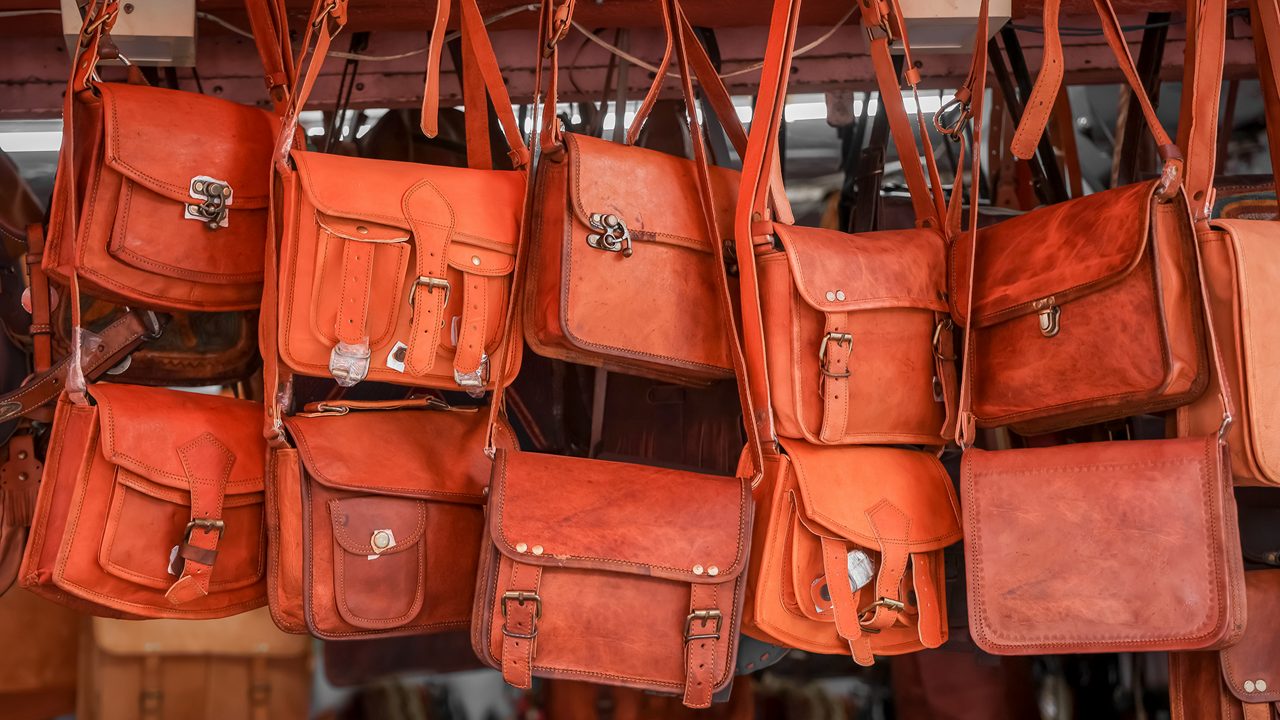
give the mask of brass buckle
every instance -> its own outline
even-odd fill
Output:
[[[183,543],[188,544],[194,531],[198,529],[202,530],[206,533],[217,533],[220,537],[226,527],[224,521],[218,519],[204,518],[198,518],[190,521],[186,527],[183,536]]]
[[[441,288],[444,292],[444,301],[443,305],[447,306],[451,295],[451,285],[447,279],[428,276],[421,276],[416,278],[409,294],[409,306],[414,307],[417,288],[421,286],[427,286],[427,293],[433,293],[436,288]]]
[[[905,611],[906,607],[905,603],[900,601],[885,597],[881,598],[870,604],[859,611],[859,615],[866,615],[877,608],[882,607],[897,612]]]
[[[719,639],[723,619],[720,610],[714,609],[710,610],[695,610],[687,616],[684,633],[686,643],[693,640],[704,639]],[[709,622],[714,620],[714,629],[708,633],[693,634],[693,623],[698,620],[701,624],[701,628],[706,628]]]
[[[542,602],[536,592],[524,591],[508,591],[502,596],[501,609],[504,622],[502,629],[503,634],[509,637],[532,640],[537,636],[537,622],[542,615]],[[518,605],[523,607],[526,602],[532,602],[534,606],[534,612],[529,634],[513,632],[507,628],[508,610],[508,603],[514,600]]]
[[[841,373],[833,373],[827,369],[827,349],[830,343],[834,342],[838,345],[850,347],[851,349],[853,339],[851,333],[837,333],[829,332],[823,337],[818,354],[821,372],[826,376],[839,379],[850,377],[851,373],[847,370]]]

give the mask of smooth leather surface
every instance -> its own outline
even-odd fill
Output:
[[[723,238],[709,239],[697,195],[697,175],[692,161],[649,149],[622,145],[588,136],[565,133],[563,147],[545,154],[538,169],[523,330],[531,347],[541,355],[657,379],[697,383],[733,376],[715,274],[720,272],[712,244]],[[592,214],[613,214],[624,222],[631,236],[631,256],[588,246]],[[738,177],[732,169],[712,168],[713,194],[725,227],[732,211]]]
[[[367,343],[371,353],[367,379],[406,385],[458,389],[454,371],[475,372],[484,355],[496,362],[500,356],[526,183],[522,172],[446,167],[295,151],[292,157],[298,169],[285,178],[285,226],[282,240],[279,285],[279,353],[286,365],[301,374],[330,378],[329,357],[337,342]],[[449,292],[415,282],[428,277],[449,282]],[[399,371],[391,355],[398,342],[404,346]]]
[[[261,292],[271,150],[276,128],[270,113],[214,97],[159,88],[99,82],[93,90],[79,93],[74,101],[76,144],[75,173],[78,229],[70,227],[71,159],[65,159],[54,193],[54,204],[44,268],[51,276],[67,284],[73,268],[89,294],[121,304],[164,310],[217,311],[250,309],[258,304]],[[203,221],[184,218],[184,208],[191,199],[191,182],[200,175],[228,183],[233,190],[226,225],[213,231]]]
[[[293,585],[293,599],[282,598],[295,608],[303,597],[305,622],[311,633],[328,641],[438,632],[468,627],[484,522],[483,507],[491,462],[483,453],[488,417],[476,410],[451,410],[355,410],[350,413],[291,417],[285,421],[301,461],[302,517],[281,519],[302,532],[301,541],[283,540],[302,549],[303,585]],[[503,424],[498,431],[499,447],[514,448],[514,438]],[[276,565],[271,571],[297,578],[294,567]],[[380,550],[373,547],[381,531],[390,545]],[[284,485],[296,488],[299,480],[288,477]]]
[[[216,618],[249,610],[265,603],[265,542],[263,496],[265,443],[257,428],[262,406],[247,401],[139,386],[100,384],[92,389],[97,405],[76,405],[64,399],[59,405],[31,536],[19,582],[41,595],[99,614],[162,618]],[[195,520],[221,520],[225,526],[221,533],[196,529],[187,536],[188,522]],[[170,564],[174,557],[186,558],[181,569]]]
[[[684,693],[687,706],[707,707],[713,693],[728,685],[733,675],[751,524],[750,497],[746,480],[595,460],[499,451],[493,469],[488,510],[488,536],[481,562],[473,624],[473,645],[480,659],[503,671],[508,683],[526,687],[533,676],[580,680],[668,693]],[[690,635],[714,635],[685,639],[691,612],[719,612],[719,621],[692,619]],[[533,593],[520,601],[503,598],[509,592]]]
[[[932,453],[887,447],[820,448],[801,441],[782,440],[786,455],[778,456],[755,492],[757,509],[751,570],[752,586],[746,610],[748,634],[812,652],[853,655],[860,664],[870,665],[876,655],[894,655],[942,645],[947,636],[942,549],[961,539],[959,508],[953,487],[940,462]],[[875,577],[868,585],[853,593],[847,572],[846,554],[859,549],[873,560]],[[862,612],[882,597],[905,603],[901,613],[876,616]],[[813,587],[825,587],[830,606],[819,609]],[[839,555],[831,565],[823,555],[834,548]]]
[[[1213,437],[1083,444],[992,452],[969,448],[963,458],[961,488],[964,511],[971,634],[977,645],[996,655],[1193,650],[1225,646],[1237,641],[1245,627],[1244,581],[1236,514],[1225,449]]]

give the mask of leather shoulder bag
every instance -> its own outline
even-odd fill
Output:
[[[1275,220],[1210,218],[1216,150],[1218,92],[1221,85],[1226,19],[1225,3],[1206,0],[1200,13],[1194,53],[1188,52],[1186,84],[1193,99],[1184,109],[1182,125],[1189,128],[1183,141],[1188,153],[1188,191],[1198,204],[1193,205],[1207,286],[1235,405],[1240,412],[1228,435],[1234,476],[1243,484],[1280,484],[1280,378],[1274,370],[1280,328],[1268,309],[1274,305],[1280,282],[1280,250],[1274,240],[1280,226]],[[1280,162],[1280,90],[1275,72],[1280,65],[1280,8],[1274,0],[1258,0],[1253,4],[1254,36],[1273,162]],[[1179,431],[1190,436],[1213,431],[1219,421],[1215,386],[1213,391],[1178,412]],[[1276,202],[1274,195],[1262,202],[1274,213]]]
[[[265,443],[260,432],[261,405],[242,400],[141,386],[100,384],[93,387],[94,404],[77,404],[68,393],[59,402],[33,523],[21,571],[20,584],[46,597],[94,614],[147,618],[216,618],[248,610],[265,604],[265,538],[263,506]]]
[[[1022,434],[1036,434],[1170,409],[1194,400],[1205,391],[1209,372],[1194,255],[1195,237],[1185,193],[1182,155],[1162,128],[1137,73],[1113,10],[1102,0],[1095,2],[1109,44],[1140,104],[1165,164],[1160,178],[1087,195],[1011,218],[979,232],[976,251],[969,247],[972,236],[964,233],[952,247],[951,296],[956,319],[973,327],[972,411],[981,427],[1009,425]],[[1049,116],[1062,79],[1062,48],[1058,30],[1059,1],[1051,0],[1044,5],[1045,60],[1012,145],[1015,155],[1029,158]],[[963,304],[970,275],[974,281],[972,307]]]
[[[468,134],[470,168],[460,168],[348,157],[296,149],[277,164],[283,177],[283,218],[278,277],[278,352],[286,367],[299,374],[332,378],[345,387],[367,379],[406,385],[481,392],[493,386],[489,374],[490,359],[507,350],[501,347],[523,209],[528,157],[475,0],[460,0],[464,53],[476,59],[470,81],[464,83],[468,118],[486,114],[486,96],[492,100],[506,137],[515,171],[491,170],[486,128]],[[322,6],[303,49],[316,40],[310,63],[297,86],[281,140],[284,153],[332,39],[346,21],[346,2],[342,0]],[[451,2],[440,2],[432,35],[423,123],[429,136],[435,133],[439,54]]]
[[[970,391],[975,374],[1002,386],[1006,379],[971,361],[982,357],[982,344],[995,339],[977,327],[978,313],[968,311],[957,442],[964,448],[961,483],[971,638],[990,654],[1011,655],[1191,650],[1229,646],[1239,639],[1245,627],[1243,564],[1224,433],[1232,415],[1229,393],[1222,392],[1218,431],[1202,437],[1087,443],[990,452],[972,447],[975,430]],[[973,101],[973,179],[978,177],[986,53],[979,48],[966,90]],[[966,269],[972,274],[989,236],[977,227],[976,183],[971,183]],[[1097,1],[1110,40],[1124,45],[1119,23],[1106,0]],[[1206,323],[1221,386],[1227,386],[1211,322]],[[962,308],[974,307],[980,285],[968,277]],[[1194,244],[1182,272],[1196,278],[1198,259]],[[1116,53],[1128,75],[1133,69],[1126,53]]]

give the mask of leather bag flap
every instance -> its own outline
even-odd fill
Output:
[[[463,272],[485,275],[504,275],[513,272],[526,182],[521,172],[481,170],[351,157],[296,150],[292,154],[306,197],[317,210],[317,222],[341,238],[380,242],[411,239],[411,211],[418,221],[449,229],[448,263]],[[357,229],[362,225],[368,229],[368,237]]]
[[[1280,638],[1280,570],[1262,570],[1245,573],[1248,618],[1245,633],[1237,644],[1221,651],[1221,663],[1224,680],[1231,693],[1243,703],[1280,703],[1280,654],[1277,650],[1277,643]]]
[[[184,490],[190,489],[189,472],[225,481],[225,494],[258,493],[263,491],[266,444],[261,432],[262,405],[243,400],[161,388],[103,383],[92,386],[92,395],[97,404],[102,452],[111,462],[161,485]]]
[[[973,301],[976,316],[973,323],[980,328],[1038,311],[1036,301],[1047,300],[1058,306],[1108,286],[1128,274],[1139,263],[1148,244],[1156,180],[1096,193],[1034,210],[978,232],[977,264]],[[973,233],[961,233],[952,245],[951,304],[957,321],[964,322]]]
[[[931,230],[890,230],[852,235],[834,230],[793,226],[777,223],[774,227],[788,258],[796,287],[805,302],[820,312],[842,312],[882,308],[918,308],[944,312],[948,309],[945,292],[946,262],[946,245],[941,235]]]
[[[94,643],[100,651],[117,656],[138,656],[152,654],[170,656],[242,656],[263,655],[280,658],[303,658],[309,653],[311,641],[310,636],[285,634],[276,628],[266,607],[226,618],[208,620],[119,620],[95,617],[91,624]]]
[[[566,133],[564,137],[568,167],[569,205],[581,224],[591,226],[591,216],[613,214],[623,221],[637,244],[656,242],[710,254],[715,251],[706,239],[706,223],[701,214],[695,166],[690,160],[651,149],[623,145],[588,136]],[[712,190],[721,232],[727,235],[732,232],[732,218],[739,174],[732,170],[711,166]]]
[[[865,446],[819,447],[800,441],[782,440],[795,474],[808,524],[814,521],[838,536],[876,550],[885,542],[903,542],[916,554],[944,548],[961,539],[959,506],[954,487],[937,457],[929,452],[895,448]],[[892,538],[877,530],[876,519],[886,512],[895,512],[908,519],[906,537]]]
[[[271,176],[270,159],[274,146],[275,124],[271,115],[263,110],[204,95],[152,87],[100,82],[96,87],[102,99],[105,136],[105,162],[134,181],[177,202],[190,202],[192,179],[202,176],[228,183],[232,189],[231,211],[266,207]]]
[[[414,547],[422,538],[427,523],[427,507],[425,502],[369,495],[329,501],[334,537],[340,546],[348,553],[367,556],[395,554]],[[380,549],[374,546],[374,540],[382,541],[385,545]]]
[[[642,575],[693,583],[720,583],[732,580],[745,568],[751,520],[750,486],[746,480],[676,470],[580,458],[500,451],[494,464],[489,511],[490,536],[501,553],[521,563]]]
[[[364,493],[482,505],[491,465],[484,452],[487,413],[468,410],[435,411],[407,410],[352,411],[343,415],[292,416],[284,420],[310,478],[327,487]],[[495,434],[501,447],[515,446],[506,427],[500,424]]]

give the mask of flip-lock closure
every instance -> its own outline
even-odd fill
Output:
[[[592,213],[589,218],[589,224],[593,230],[598,231],[587,236],[587,243],[590,247],[608,252],[620,252],[623,257],[630,257],[633,252],[631,235],[624,221],[615,214]]]
[[[851,374],[848,370],[838,373],[831,372],[827,366],[827,350],[830,344],[834,343],[839,346],[852,347],[852,343],[853,339],[851,333],[845,333],[829,332],[824,336],[820,346],[818,355],[819,359],[820,369],[825,376],[835,378],[848,378]]]
[[[1033,307],[1038,310],[1039,327],[1043,337],[1052,338],[1060,332],[1060,320],[1061,308],[1055,304],[1055,297],[1049,297],[1034,302]]]
[[[200,202],[185,204],[184,218],[204,222],[210,231],[229,226],[228,212],[233,200],[233,189],[228,182],[199,174],[191,179],[189,189],[189,197]]]

